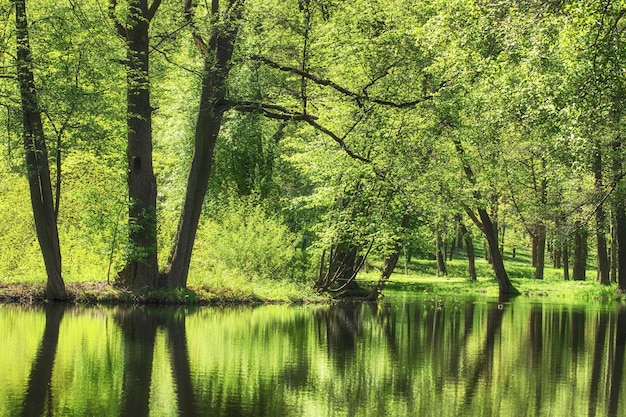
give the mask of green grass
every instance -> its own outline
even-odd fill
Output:
[[[401,292],[419,294],[429,297],[498,297],[498,285],[490,265],[478,251],[476,261],[477,281],[470,281],[467,269],[467,260],[462,253],[455,254],[454,260],[447,262],[447,275],[438,277],[436,260],[413,260],[407,265],[401,259],[383,294],[393,295]],[[594,264],[587,269],[587,281],[564,281],[563,270],[545,266],[543,280],[534,279],[534,269],[530,264],[530,256],[527,251],[518,250],[515,258],[505,255],[505,266],[510,279],[522,297],[539,297],[545,300],[572,301],[599,301],[626,300],[623,296],[618,293],[616,283],[605,287],[595,281],[596,273]],[[376,282],[380,276],[380,263],[372,262],[367,272],[359,274],[358,279],[366,285]]]

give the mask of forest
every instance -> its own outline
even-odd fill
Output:
[[[346,294],[360,290],[357,274],[368,266],[377,268],[378,279],[362,296],[376,300],[401,260],[433,259],[439,275],[445,275],[448,255],[461,247],[467,255],[467,278],[476,280],[475,253],[486,254],[501,295],[517,294],[502,255],[528,250],[535,279],[543,279],[546,266],[560,269],[564,280],[591,280],[626,291],[626,240],[624,102],[626,95],[626,4],[616,0],[445,0],[203,0],[11,0],[0,3],[0,281],[45,281],[47,299],[66,299],[68,281],[107,281],[132,291],[245,283],[312,288],[321,293]]]

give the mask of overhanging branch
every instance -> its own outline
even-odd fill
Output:
[[[412,101],[404,102],[396,102],[388,100],[369,97],[364,91],[378,79],[376,79],[363,89],[364,93],[358,93],[342,86],[331,80],[322,78],[300,69],[288,66],[282,65],[262,56],[255,55],[250,58],[254,61],[260,62],[280,71],[291,73],[307,79],[319,85],[330,87],[348,97],[354,98],[359,106],[362,106],[364,102],[369,102],[400,109],[404,109],[414,107],[426,101],[431,100],[434,96],[429,94]],[[445,81],[438,87],[437,91],[445,86]]]
[[[317,130],[332,138],[350,157],[368,163],[372,161],[355,153],[349,148],[345,142],[346,135],[351,132],[354,126],[342,137],[320,124],[317,117],[312,115],[299,112],[295,112],[279,105],[263,103],[251,101],[226,101],[219,103],[227,109],[231,108],[243,112],[258,112],[266,117],[277,120],[303,122],[308,124]]]

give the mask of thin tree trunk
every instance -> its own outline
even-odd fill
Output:
[[[563,244],[562,251],[563,262],[564,276],[564,280],[568,281],[569,279],[570,281],[569,266],[569,243],[566,238]]]
[[[596,230],[597,252],[598,282],[604,285],[609,285],[610,283],[609,275],[610,271],[607,252],[607,246],[605,224],[605,214],[603,204],[600,204],[597,208],[595,215],[596,219]],[[593,163],[594,179],[594,186],[597,193],[601,193],[603,189],[602,166],[602,154],[600,144],[596,143]]]
[[[542,223],[537,223],[535,230],[535,236],[533,240],[534,244],[535,254],[535,262],[536,260],[534,275],[535,279],[544,279],[545,255],[546,233],[546,226]]]
[[[32,53],[30,48],[25,0],[15,0],[16,18],[17,72],[20,90],[23,119],[23,132],[25,155],[32,208],[37,236],[42,253],[47,274],[46,299],[66,299],[67,295],[62,275],[60,246],[56,219],[47,149],[32,67]]]
[[[498,232],[485,208],[478,207],[479,219],[467,206],[466,210],[472,219],[483,232],[487,240],[489,257],[499,286],[499,296],[506,297],[519,294],[512,284],[509,278],[505,268],[502,255],[499,250],[498,243]],[[464,172],[468,180],[472,185],[476,184],[475,176],[465,157],[464,150],[460,141],[456,139],[453,141],[458,155],[463,165]],[[482,200],[479,191],[474,191],[474,198],[478,201]]]
[[[616,221],[617,253],[617,260],[618,264],[617,269],[617,273],[618,291],[622,293],[626,293],[626,210],[623,199],[620,199],[616,204],[615,215]]]
[[[221,24],[222,30],[214,30],[208,45],[203,46],[210,49],[205,53],[204,71],[202,80],[201,95],[194,139],[194,151],[187,181],[185,198],[166,271],[167,277],[167,285],[173,287],[186,287],[195,238],[212,166],[214,149],[221,126],[223,114],[228,109],[224,104],[226,93],[226,87],[234,45],[237,34],[237,21],[242,14],[243,0],[229,0],[227,9],[229,13]],[[218,2],[214,0],[212,13],[216,17],[219,11]],[[196,43],[202,45],[202,41],[196,38]]]
[[[618,292],[622,293],[626,293],[626,207],[624,197],[626,191],[621,177],[621,173],[623,166],[621,156],[622,144],[619,135],[612,144],[613,152],[613,159],[612,163],[613,167],[613,174],[614,180],[619,183],[616,188],[616,197],[614,203],[615,227],[615,231],[617,250],[616,259],[617,257],[617,274]]]
[[[379,297],[395,268],[397,264],[402,246],[402,241],[397,240],[393,251],[385,261],[384,268],[380,279],[376,286],[366,298],[369,301],[375,301]],[[408,228],[410,223],[410,217],[409,213],[405,213],[401,221],[401,227],[404,229]]]
[[[451,242],[451,246],[449,251],[448,260],[451,261],[453,260],[454,253],[456,249],[456,239],[452,239]]]
[[[574,238],[574,252],[573,269],[572,276],[573,280],[585,280],[586,276],[586,250],[585,246],[586,242],[586,234],[580,222],[577,222],[576,227]]]
[[[552,244],[553,248],[553,267],[559,269],[561,268],[562,250],[562,246],[559,242],[557,237],[557,239],[554,239]],[[555,221],[555,230],[559,230],[560,226],[560,222],[558,218],[558,216]]]
[[[618,253],[616,232],[615,221],[613,218],[613,224],[610,230],[611,237],[610,252],[610,280],[613,284],[617,282],[617,270],[618,264],[617,253]]]
[[[440,232],[437,232],[436,241],[436,249],[437,271],[437,275],[442,276],[447,275],[446,264],[446,259],[445,250],[444,246],[443,239]]]
[[[465,242],[466,252],[468,260],[468,271],[470,279],[474,281],[477,279],[475,264],[475,253],[472,238],[464,223],[460,222],[459,224],[460,232],[462,235]]]

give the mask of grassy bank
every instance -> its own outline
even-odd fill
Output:
[[[400,291],[421,294],[431,298],[473,296],[498,297],[498,286],[490,264],[481,256],[476,259],[477,281],[470,281],[467,269],[467,259],[459,252],[453,261],[447,261],[447,276],[437,276],[437,263],[431,260],[414,260],[409,263],[400,262],[385,289],[386,294],[392,294]],[[585,281],[564,281],[564,270],[546,266],[544,270],[544,279],[534,279],[534,268],[530,266],[529,254],[523,250],[518,252],[515,258],[505,254],[505,266],[510,279],[523,297],[540,298],[546,300],[583,302],[590,301],[626,301],[626,297],[618,293],[616,284],[604,286],[597,283],[595,265],[589,265]],[[369,270],[358,276],[363,282],[372,282],[378,280],[380,266],[374,263]]]
[[[328,302],[330,298],[313,290],[309,282],[299,283],[283,280],[260,279],[226,271],[215,276],[197,271],[190,276],[188,290],[156,290],[137,294],[115,287],[109,282],[95,279],[81,280],[79,276],[68,276],[66,282],[70,302],[92,304],[185,304],[208,305],[275,303],[307,303]],[[467,271],[467,261],[460,252],[455,259],[447,262],[447,276],[437,277],[436,262],[431,260],[414,260],[407,264],[403,259],[385,288],[384,295],[405,294],[419,294],[431,299],[474,296],[498,298],[498,288],[490,264],[483,258],[478,258],[476,264],[478,279],[470,282]],[[534,271],[525,252],[520,250],[516,257],[505,257],[506,268],[514,285],[520,292],[522,297],[539,298],[547,300],[579,302],[625,300],[617,291],[616,285],[602,286],[595,281],[595,268],[587,270],[587,281],[564,281],[562,269],[546,267],[543,281],[532,278]],[[44,275],[27,279],[23,277],[0,278],[0,302],[36,303],[44,301]],[[372,262],[365,271],[359,274],[358,279],[364,286],[373,285],[379,279],[381,263]]]

